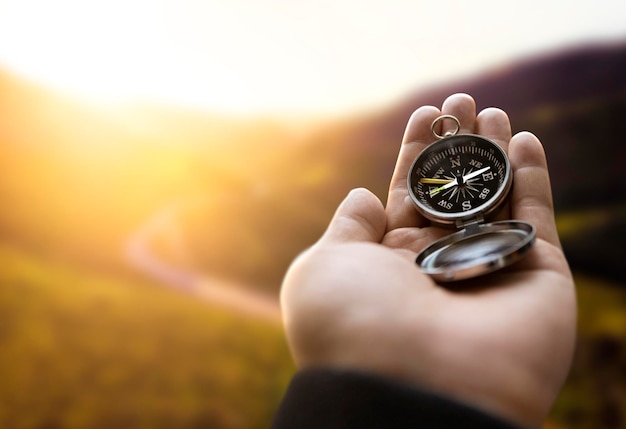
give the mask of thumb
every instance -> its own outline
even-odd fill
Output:
[[[380,243],[384,235],[386,228],[386,217],[383,205],[379,199],[373,193],[366,189],[362,188],[358,188],[351,191],[338,207],[321,241],[342,242],[348,242],[363,241]]]

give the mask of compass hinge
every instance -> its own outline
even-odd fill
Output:
[[[483,223],[484,223],[484,218],[482,215],[478,214],[477,216],[471,218],[461,219],[457,220],[456,223],[457,228],[462,229],[471,230]]]

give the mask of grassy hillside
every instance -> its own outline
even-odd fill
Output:
[[[47,262],[3,243],[0,248],[0,354],[0,428],[107,428],[122,427],[145,428],[261,428],[267,427],[293,369],[280,328],[207,306],[184,295],[143,282],[125,280],[73,267]]]
[[[294,369],[279,327],[229,313],[196,301],[185,295],[137,280],[122,279],[62,264],[49,262],[3,243],[0,250],[0,315],[0,428],[179,428],[252,429],[267,427]],[[620,377],[626,365],[626,291],[585,276],[577,276],[580,303],[579,344],[572,372],[546,427],[575,429],[626,428],[626,390]]]

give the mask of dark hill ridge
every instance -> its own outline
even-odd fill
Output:
[[[450,93],[465,92],[476,98],[478,110],[494,105],[503,109],[510,115],[514,131],[531,130],[541,138],[548,154],[557,204],[560,208],[615,202],[615,195],[624,195],[626,191],[626,178],[621,172],[626,162],[626,144],[618,137],[626,134],[626,93],[626,43],[606,45],[587,46],[532,58],[468,79],[418,91],[388,111],[355,121],[350,131],[346,130],[346,124],[341,124],[342,132],[328,131],[315,138],[314,146],[341,146],[345,162],[352,158],[357,162],[367,165],[384,162],[386,174],[390,174],[397,151],[397,146],[409,116],[418,107],[425,104],[440,105]],[[579,195],[582,190],[588,195],[585,201],[580,201]],[[341,140],[330,136],[340,136]]]
[[[626,43],[590,45],[533,57],[518,62],[478,77],[449,85],[430,94],[417,94],[409,103],[421,102],[423,97],[430,99],[445,97],[447,91],[462,91],[467,88],[476,97],[479,108],[494,106],[502,107],[514,117],[536,106],[577,102],[582,99],[597,98],[611,98],[617,91],[626,89],[626,80],[623,75],[626,68]]]

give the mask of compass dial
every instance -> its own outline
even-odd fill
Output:
[[[415,160],[408,175],[408,184],[409,194],[419,210],[428,218],[438,223],[449,224],[470,221],[474,218],[480,219],[486,216],[498,207],[507,195],[511,184],[510,164],[505,153],[495,142],[477,135],[464,134],[444,138],[428,146]]]

